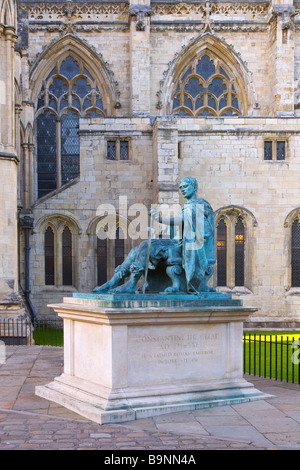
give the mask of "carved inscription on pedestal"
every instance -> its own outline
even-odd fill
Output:
[[[150,327],[145,329],[137,328],[130,328],[128,339],[128,343],[130,355],[128,358],[129,378],[135,383],[140,382],[139,377],[140,373],[143,377],[144,384],[146,379],[147,383],[160,383],[172,380],[176,381],[179,377],[183,379],[213,378],[216,370],[220,371],[220,365],[224,363],[226,354],[223,348],[223,333],[221,327],[217,325],[213,327],[186,326],[181,328],[177,327],[168,328],[162,327]]]
[[[177,364],[194,362],[198,362],[200,357],[203,355],[213,355],[213,346],[211,343],[208,348],[203,349],[203,342],[206,342],[214,340],[218,340],[218,333],[213,334],[189,334],[173,335],[153,336],[145,335],[137,339],[138,343],[148,344],[150,347],[150,351],[143,353],[142,357],[145,361],[154,360],[158,362],[158,364]]]

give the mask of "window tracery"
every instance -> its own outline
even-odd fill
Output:
[[[245,274],[245,226],[242,218],[238,217],[237,219],[227,219],[227,224],[223,218],[217,223],[217,285],[223,287],[233,285],[231,286],[239,287],[244,286]]]
[[[245,227],[242,219],[240,217],[235,225],[235,238],[234,242],[235,258],[235,286],[244,286],[245,268]]]
[[[67,225],[62,232],[62,271],[63,285],[67,286],[71,286],[73,283],[73,263],[72,240],[72,233]]]
[[[54,234],[53,230],[49,225],[45,231],[44,240],[44,254],[45,260],[44,258],[45,270],[45,285],[55,285],[55,275],[54,277],[55,269],[55,258],[54,245],[55,247]]]
[[[299,218],[294,221],[292,225],[291,236],[291,287],[300,287],[300,224]]]
[[[37,99],[36,120],[37,148],[38,194],[38,199],[79,176],[79,141],[78,130],[80,117],[91,116],[105,116],[102,95],[96,82],[81,60],[69,55],[60,62],[59,60],[43,82]]]
[[[106,237],[103,232],[101,237],[97,236],[97,285],[101,285],[105,283],[108,279],[108,273],[114,269],[121,265],[124,260],[125,256],[125,240],[123,231],[121,227],[115,227],[115,238],[110,239]]]
[[[226,66],[218,59],[212,59],[206,52],[201,58],[197,57],[193,62],[186,67],[179,78],[176,90],[173,97],[172,114],[177,114],[181,116],[237,116],[241,114],[238,95],[234,77],[231,77],[229,72],[226,71]]]
[[[246,209],[238,206],[227,206],[217,210],[215,219],[216,231],[216,257],[215,284],[222,289],[245,294],[250,292],[251,286],[251,249],[253,241],[253,228],[257,226],[257,222],[253,214]]]
[[[217,226],[217,286],[227,286],[227,227],[225,222],[222,218]]]
[[[40,255],[44,265],[44,283],[46,287],[53,286],[53,288],[61,288],[62,286],[68,290],[73,290],[76,286],[78,282],[78,273],[77,275],[78,265],[77,255],[78,249],[78,238],[81,233],[81,230],[76,220],[67,216],[59,214],[54,214],[50,216],[45,216],[37,222],[36,229],[39,234],[39,239]]]

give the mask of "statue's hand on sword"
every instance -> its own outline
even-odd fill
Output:
[[[160,212],[155,208],[151,208],[149,212],[149,214],[152,220],[160,220]]]
[[[147,283],[148,271],[150,259],[151,245],[151,241],[154,230],[153,227],[153,221],[154,219],[158,220],[160,215],[158,211],[156,209],[152,208],[151,208],[149,212],[150,218],[150,226],[148,229],[149,234],[148,241],[147,257],[146,262],[144,279],[144,283],[142,291],[144,295]]]

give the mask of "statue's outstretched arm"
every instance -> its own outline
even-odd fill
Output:
[[[156,220],[157,220],[161,223],[166,225],[179,226],[181,225],[183,220],[182,217],[183,216],[177,216],[169,218],[161,217],[161,215],[159,211],[157,211],[157,209],[152,208],[150,211],[150,215]]]

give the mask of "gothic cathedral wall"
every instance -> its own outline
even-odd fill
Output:
[[[0,199],[0,318],[4,315],[16,318],[23,315],[24,311],[19,293],[18,278],[18,241],[17,184],[17,171],[19,159],[17,153],[15,137],[15,71],[18,60],[14,48],[16,41],[17,17],[16,2],[9,0],[0,0],[0,59],[1,63],[0,76]]]
[[[225,223],[226,243],[216,231],[217,262],[213,282],[217,289],[241,296],[246,305],[261,308],[251,321],[274,326],[291,326],[300,324],[300,285],[297,280],[297,266],[292,272],[292,230],[296,231],[300,212],[297,192],[300,168],[299,94],[300,38],[297,4],[274,1],[183,2],[143,1],[117,2],[32,2],[20,1],[17,49],[21,52],[16,66],[19,71],[22,106],[19,135],[19,196],[22,216],[29,215],[34,221],[30,242],[30,288],[32,301],[39,316],[53,314],[46,305],[57,302],[74,291],[89,292],[98,284],[104,264],[107,277],[113,274],[118,246],[124,257],[139,240],[130,235],[121,244],[114,238],[104,247],[96,237],[100,204],[112,204],[119,215],[116,228],[126,232],[134,214],[121,218],[120,200],[130,208],[135,204],[179,203],[178,179],[189,175],[197,177],[200,194],[210,202],[216,212],[216,228]],[[25,283],[25,232],[20,233],[20,285]],[[55,160],[44,159],[55,153]],[[243,231],[237,234],[238,222]]]

